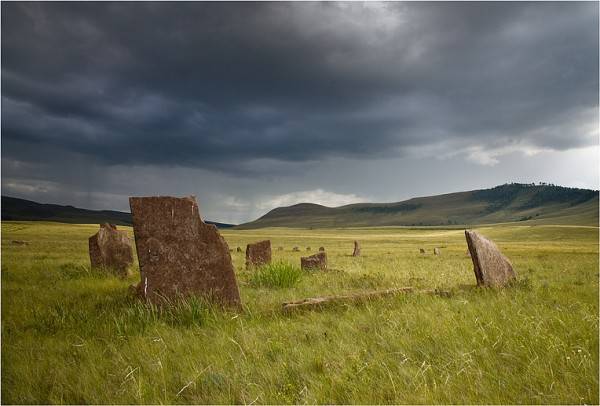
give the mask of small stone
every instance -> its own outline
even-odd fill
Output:
[[[270,240],[266,240],[255,243],[247,244],[246,253],[246,267],[256,266],[260,266],[265,265],[271,262],[271,244]]]
[[[441,255],[441,251],[440,249],[436,247],[435,249],[434,247],[433,253],[434,251],[434,255]]]
[[[98,233],[88,238],[90,260],[92,269],[113,272],[122,277],[126,277],[129,269],[133,262],[133,254],[131,242],[125,231],[117,230],[116,226],[112,224],[101,224]]]
[[[419,249],[421,254],[425,254],[426,253],[425,249],[421,248]]]
[[[285,249],[281,246],[279,246],[278,249],[279,251],[283,251]]]
[[[480,234],[474,231],[465,230],[465,235],[473,263],[474,267],[474,271],[478,286],[490,286],[497,287],[505,285],[512,280],[516,278],[516,274],[509,260],[503,255],[495,244]]]
[[[295,246],[294,246],[292,250],[294,252],[298,252],[300,251],[299,247]]]
[[[301,257],[301,269],[306,270],[317,270],[315,269],[326,270],[327,268],[327,254],[324,252],[319,252],[319,253],[306,257]]]

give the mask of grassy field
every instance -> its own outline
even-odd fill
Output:
[[[287,262],[285,278],[274,278],[267,272],[258,276],[243,269],[244,253],[232,252],[245,309],[241,314],[225,312],[193,300],[169,310],[157,311],[127,297],[128,285],[140,279],[137,271],[127,281],[90,272],[86,238],[96,232],[97,225],[69,225],[54,223],[2,222],[2,403],[411,403],[537,403],[598,404],[598,227],[500,226],[477,229],[497,242],[516,267],[520,280],[513,287],[501,290],[477,289],[462,230],[385,228],[308,230],[272,229],[222,232],[232,249],[267,237],[272,240],[274,260]],[[410,294],[353,305],[340,305],[313,312],[281,313],[281,302],[308,297],[404,286],[450,289],[451,297]],[[298,273],[299,258],[309,245],[315,253],[320,245],[327,248],[331,272]],[[363,256],[357,259],[350,256],[353,239],[361,240]],[[442,247],[442,256],[432,256],[433,247]],[[28,245],[15,245],[11,240],[24,240]],[[425,248],[428,255],[419,255],[419,248]],[[296,244],[303,252],[291,252]]]

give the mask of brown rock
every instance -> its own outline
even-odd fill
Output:
[[[322,246],[320,247],[319,248],[319,252],[325,252],[325,248]]]
[[[206,224],[201,220],[196,200],[193,196],[181,198],[162,197],[133,197],[129,199],[133,222],[134,232],[141,274],[141,281],[136,290],[147,300],[154,303],[162,303],[166,300],[192,296],[202,296],[221,304],[239,307],[241,302],[233,266],[227,244],[214,225]]]
[[[422,248],[419,249],[421,254],[425,254],[427,252]]]
[[[355,240],[354,243],[354,250],[352,256],[356,257],[361,255],[361,250],[359,242]]]
[[[498,248],[492,241],[487,239],[480,234],[474,231],[465,230],[465,234],[468,246],[474,266],[474,272],[479,286],[502,286],[516,278],[516,274],[509,260],[500,252]]]
[[[126,277],[128,273],[128,269],[133,262],[133,255],[131,242],[125,231],[117,230],[116,226],[111,224],[101,224],[98,232],[89,238],[89,251],[91,266],[92,269],[114,272],[120,276]]]
[[[301,269],[312,270],[318,269],[323,270],[327,270],[327,256],[325,252],[319,252],[319,253],[306,257],[301,257]]]
[[[433,253],[434,251],[434,255],[441,255],[441,251],[440,249],[436,247],[435,249],[434,247]]]
[[[311,251],[311,247],[307,247],[306,249],[307,251]]]
[[[266,240],[255,243],[247,244],[246,253],[246,267],[255,266],[259,266],[267,264],[271,262],[271,244],[270,240]]]

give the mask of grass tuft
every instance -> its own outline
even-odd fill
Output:
[[[286,262],[281,261],[269,264],[256,269],[250,278],[250,285],[256,287],[281,288],[289,288],[295,286],[301,279],[303,274],[301,269]]]

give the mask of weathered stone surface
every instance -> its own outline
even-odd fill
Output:
[[[238,246],[236,250],[239,254],[240,253],[243,252],[241,247]]]
[[[131,242],[125,231],[117,230],[116,226],[111,224],[101,224],[98,232],[89,238],[89,251],[91,266],[92,269],[98,269],[117,273],[119,276],[126,277],[128,273],[128,269],[133,262],[133,254]]]
[[[141,274],[141,281],[136,290],[145,299],[154,303],[161,303],[166,299],[191,296],[201,296],[221,304],[239,307],[241,303],[238,287],[227,243],[220,235],[216,227],[205,223],[201,220],[195,196],[181,198],[171,197],[133,197],[129,199],[133,222],[134,232]]]
[[[255,243],[247,244],[246,253],[246,266],[259,266],[267,264],[271,262],[271,244],[270,240],[266,240]]]
[[[320,247],[319,248],[319,252],[325,252],[325,248],[322,246]]]
[[[294,252],[298,252],[300,251],[299,247],[295,246],[294,246],[292,250]]]
[[[421,254],[425,254],[427,252],[422,248],[419,249]]]
[[[354,243],[354,248],[352,256],[356,257],[361,255],[361,250],[359,242],[355,240]]]
[[[436,247],[433,251],[434,251],[434,255],[441,255],[441,251],[440,249]]]
[[[327,254],[324,252],[319,252],[319,253],[306,257],[301,257],[301,269],[312,270],[318,269],[323,270],[327,270]]]
[[[503,255],[495,244],[475,231],[464,230],[468,246],[474,266],[474,272],[477,280],[477,284],[481,286],[492,286],[496,287],[501,286],[516,278],[516,274],[509,260]]]

